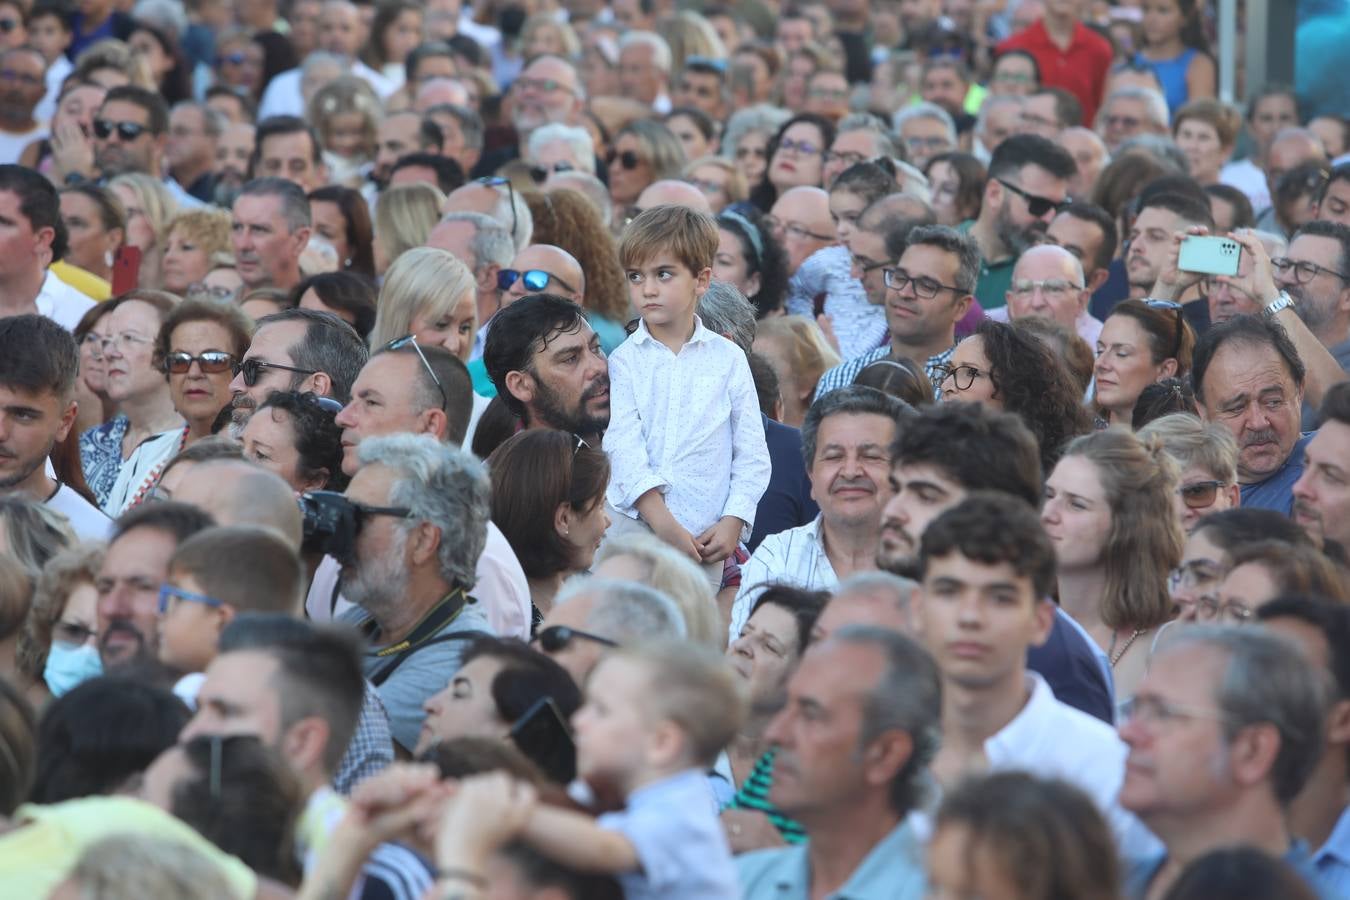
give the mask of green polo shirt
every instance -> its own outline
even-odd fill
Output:
[[[974,297],[983,309],[988,310],[1006,305],[1006,293],[1010,286],[1017,257],[1009,257],[1004,260],[992,263],[982,259],[980,274]],[[974,225],[974,220],[965,220],[956,229],[963,233],[968,233]]]

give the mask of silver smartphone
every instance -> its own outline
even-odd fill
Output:
[[[1179,254],[1178,267],[1183,271],[1213,275],[1237,276],[1241,253],[1241,244],[1229,238],[1211,236],[1189,235],[1183,239]]]

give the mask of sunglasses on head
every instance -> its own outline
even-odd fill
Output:
[[[278,364],[266,362],[254,358],[245,360],[241,363],[231,363],[234,374],[241,375],[246,386],[251,387],[256,385],[264,368],[281,370],[304,375],[315,374],[315,370],[309,370]]]
[[[476,183],[486,187],[506,187],[511,210],[512,221],[511,226],[511,233],[513,237],[517,234],[518,222],[516,208],[514,187],[510,179],[500,176],[486,176],[476,179]]]
[[[448,413],[448,399],[441,381],[433,369],[419,345],[414,334],[410,334],[401,338],[395,339],[384,346],[384,351],[396,351],[411,345],[419,358],[424,369],[435,385],[441,397],[441,410]]]
[[[1190,509],[1205,509],[1213,505],[1216,499],[1218,490],[1226,486],[1225,481],[1215,480],[1209,480],[1182,485],[1177,489],[1186,507]]]
[[[613,165],[617,162],[624,170],[634,170],[641,164],[641,160],[636,152],[630,150],[619,153],[611,149],[607,156],[607,161],[609,165]]]
[[[122,141],[130,142],[135,140],[148,130],[148,126],[133,122],[115,122],[100,118],[94,120],[93,127],[95,137],[101,140],[106,140],[115,132]]]
[[[557,282],[559,286],[570,293],[577,291],[560,278],[544,270],[532,269],[522,271],[513,269],[503,269],[498,272],[497,281],[499,290],[508,291],[517,280],[521,281],[527,290],[534,292],[542,292],[546,290],[550,280]]]
[[[187,374],[194,362],[198,363],[202,374],[219,374],[231,370],[235,360],[233,355],[225,351],[209,350],[197,355],[193,355],[184,351],[171,352],[164,357],[163,368],[167,374]]]
[[[1150,308],[1157,310],[1169,310],[1174,312],[1176,316],[1176,328],[1172,350],[1168,358],[1177,359],[1182,345],[1183,333],[1183,308],[1178,302],[1156,299],[1144,299],[1145,304]]]
[[[536,638],[540,646],[545,652],[552,653],[562,650],[574,639],[590,640],[608,647],[615,647],[619,646],[616,642],[598,635],[564,626],[552,626],[539,631]]]

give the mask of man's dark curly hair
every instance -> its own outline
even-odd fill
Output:
[[[1041,340],[1006,323],[984,320],[973,333],[982,339],[982,349],[990,364],[992,381],[1005,411],[1018,415],[1037,438],[1043,471],[1047,474],[1051,471],[1069,440],[1090,430],[1091,423],[1076,384],[1065,366]]]

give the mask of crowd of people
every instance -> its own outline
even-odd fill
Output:
[[[1200,0],[765,0],[679,5],[663,0],[424,0],[0,0],[0,893],[15,898],[547,898],[1159,900],[1350,898],[1350,119],[1301,105],[1292,88],[1247,84],[1244,110],[1218,99],[1214,5]]]

